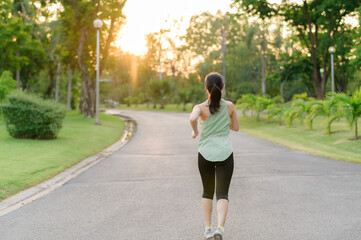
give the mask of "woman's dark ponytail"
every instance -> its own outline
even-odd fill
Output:
[[[210,94],[209,98],[210,102],[209,106],[209,110],[211,114],[214,114],[219,110],[220,106],[220,102],[222,95],[222,91],[224,84],[224,82],[222,76],[218,73],[211,73],[206,76],[205,81],[205,86]]]

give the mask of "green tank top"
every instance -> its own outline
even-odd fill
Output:
[[[232,145],[230,139],[230,131],[229,126],[231,122],[227,109],[226,102],[223,98],[220,102],[220,107],[218,111],[214,115],[209,112],[207,120],[200,119],[201,131],[198,149],[199,152],[206,160],[214,162],[226,160],[231,154],[233,152]]]

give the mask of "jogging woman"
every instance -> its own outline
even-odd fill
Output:
[[[205,79],[205,88],[208,94],[208,100],[195,106],[190,116],[190,122],[193,130],[192,137],[195,138],[199,135],[197,125],[199,117],[202,129],[198,147],[198,164],[203,186],[202,206],[204,215],[205,225],[205,239],[223,240],[224,230],[224,226],[228,210],[228,192],[233,172],[234,165],[233,152],[230,137],[230,130],[239,131],[239,125],[235,107],[232,102],[222,99],[222,91],[224,88],[224,82],[222,76],[217,73],[209,73]],[[213,232],[211,223],[213,196],[216,189],[218,228]]]

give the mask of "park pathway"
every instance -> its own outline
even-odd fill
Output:
[[[124,111],[117,112],[134,118],[138,124],[134,138],[124,147],[50,194],[0,218],[0,240],[7,240],[141,240],[166,240],[170,239],[201,240],[203,232],[203,222],[200,202],[202,188],[197,166],[197,141],[191,138],[191,130],[188,120],[188,114],[172,113]],[[361,164],[339,161],[313,156],[293,150],[237,132],[232,134],[235,160],[235,169],[230,191],[230,210],[224,240],[334,240],[361,239]],[[217,225],[214,217],[213,225]]]

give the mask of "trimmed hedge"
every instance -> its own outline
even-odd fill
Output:
[[[55,139],[57,136],[62,126],[62,120],[65,118],[66,110],[64,106],[52,100],[44,100],[36,96],[23,93],[16,93],[8,96],[8,103],[1,106],[2,107],[3,115],[9,134],[15,138],[47,139]]]

